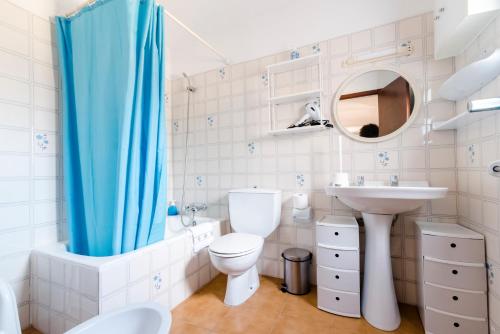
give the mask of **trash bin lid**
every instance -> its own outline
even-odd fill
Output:
[[[302,262],[310,260],[312,257],[312,253],[309,251],[305,249],[297,248],[288,248],[290,249],[286,249],[282,254],[282,257],[287,260],[295,262]]]

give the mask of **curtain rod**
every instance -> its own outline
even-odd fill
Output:
[[[67,14],[66,13],[66,18],[69,18],[75,15],[79,12],[86,7],[90,7],[95,4],[95,2],[98,0],[88,0],[83,4],[79,6],[74,10],[71,12]]]
[[[164,8],[165,14],[186,31],[214,53],[214,54],[218,56],[224,65],[229,65],[230,63],[228,59],[220,52],[214,47],[206,41],[200,36],[181,21],[168,11]],[[67,18],[71,17],[75,15],[80,11],[86,7],[90,7],[95,4],[97,0],[89,0],[84,4],[80,5],[78,8],[71,12],[66,15]]]
[[[181,21],[168,11],[164,8],[164,13],[180,26],[195,38],[219,57],[222,62],[226,65],[230,64],[229,60],[221,53],[215,48],[206,41],[200,36]]]

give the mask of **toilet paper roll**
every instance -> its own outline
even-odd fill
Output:
[[[293,195],[293,208],[298,209],[304,209],[308,207],[308,195],[304,193],[297,193]]]
[[[334,182],[334,186],[349,186],[349,177],[348,173],[336,173]]]

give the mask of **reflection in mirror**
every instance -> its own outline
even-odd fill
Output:
[[[398,73],[390,70],[374,70],[362,74],[349,82],[342,90],[339,94],[335,112],[337,121],[350,135],[366,138],[376,138],[388,135],[396,131],[404,125],[408,120],[413,112],[415,101],[414,91],[407,80]]]

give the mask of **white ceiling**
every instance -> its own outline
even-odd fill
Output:
[[[434,0],[245,0],[158,0],[166,9],[226,56],[233,64],[257,58],[373,27],[432,10]],[[223,66],[218,57],[186,32],[171,19],[166,17],[165,29],[167,56],[167,70],[171,79],[183,73],[194,74]],[[45,8],[57,6],[57,15],[66,13],[88,1],[84,0],[19,0],[11,0],[22,5],[43,11],[39,4],[45,3]]]
[[[29,11],[37,15],[48,19],[57,15],[65,15],[73,11],[78,8],[89,0],[8,0],[16,5]]]
[[[433,0],[254,0],[248,1],[236,0],[159,0],[165,8],[225,55],[233,63],[242,62],[339,36],[373,27],[429,11],[433,9]],[[221,67],[221,63],[211,51],[202,46],[174,23],[171,19],[167,19],[166,26],[168,66],[170,77],[175,77],[184,72],[192,74]]]
[[[48,17],[56,15],[59,13],[58,10],[56,0],[47,0],[43,1],[35,0],[9,0],[14,4],[31,12],[37,15],[46,18],[50,18]]]

